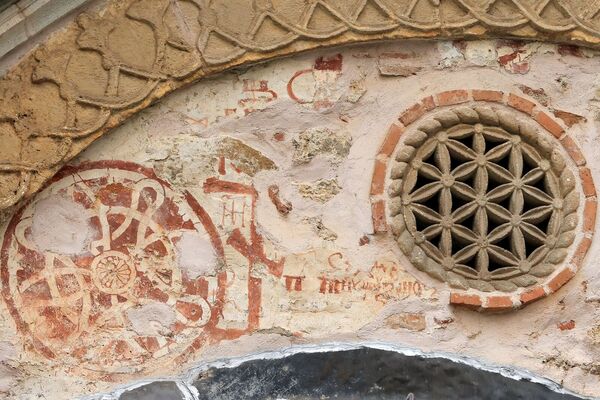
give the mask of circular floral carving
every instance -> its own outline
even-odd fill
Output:
[[[486,107],[459,107],[434,116],[406,139],[396,155],[396,163],[391,171],[390,200],[391,225],[401,249],[417,267],[457,288],[510,291],[535,284],[538,278],[547,276],[564,260],[568,247],[573,241],[577,218],[576,211],[579,204],[579,195],[575,189],[574,176],[566,166],[563,156],[530,125],[518,120],[515,114]]]

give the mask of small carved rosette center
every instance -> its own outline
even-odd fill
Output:
[[[457,288],[467,289],[511,291],[532,285],[555,270],[565,259],[568,246],[572,244],[577,223],[576,212],[579,202],[573,174],[566,165],[564,157],[534,125],[520,121],[515,113],[484,107],[459,107],[433,116],[408,137],[396,152],[396,163],[391,171],[390,210],[393,231],[401,249],[417,267]]]

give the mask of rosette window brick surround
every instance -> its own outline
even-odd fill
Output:
[[[573,173],[561,151],[532,123],[526,122],[515,112],[481,106],[455,108],[437,113],[417,126],[398,147],[390,175],[389,200],[390,226],[401,249],[416,267],[436,278],[445,281],[453,288],[510,292],[535,285],[562,265],[575,238],[580,198]]]

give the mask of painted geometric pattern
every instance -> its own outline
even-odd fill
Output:
[[[219,254],[218,244],[212,242],[214,227],[208,217],[196,203],[190,205],[184,195],[174,192],[167,183],[156,178],[152,172],[132,163],[104,161],[64,169],[38,197],[14,216],[6,233],[1,255],[1,273],[4,297],[13,317],[33,348],[48,358],[57,358],[69,365],[80,367],[91,372],[112,373],[129,373],[152,367],[154,362],[164,362],[189,353],[189,348],[202,344],[218,319],[218,277],[188,277],[177,265],[176,246],[184,234],[194,234],[215,245],[215,254]],[[81,248],[68,254],[65,248],[41,245],[32,239],[35,206],[46,199],[64,201],[72,206],[69,212],[84,214],[83,221],[73,222],[74,230],[66,243],[80,242]],[[85,230],[93,233],[83,239],[75,237]],[[139,318],[147,322],[140,328],[134,322]]]
[[[416,258],[418,267],[437,277],[444,276],[454,285],[464,288],[510,291],[535,284],[538,277],[548,275],[566,256],[566,248],[572,243],[579,197],[572,184],[573,176],[560,154],[549,143],[541,141],[535,128],[520,121],[515,114],[484,107],[459,107],[438,115],[423,123],[398,152],[396,169],[392,171],[391,210],[400,247],[410,256],[417,246],[424,254]]]
[[[540,154],[531,146],[522,142],[519,136],[509,134],[501,128],[485,127],[478,123],[474,126],[456,126],[423,143],[418,159],[413,161],[416,173],[406,181],[404,189],[407,205],[403,210],[407,219],[426,226],[421,232],[427,241],[427,253],[439,260],[448,268],[453,268],[471,277],[484,276],[505,267],[504,275],[519,269],[528,270],[550,250],[546,245],[559,233],[560,221],[560,211],[563,202],[556,175],[551,171],[549,161],[541,158]],[[438,245],[432,245],[437,239]]]

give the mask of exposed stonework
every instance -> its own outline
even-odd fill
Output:
[[[268,1],[214,3],[158,0],[113,1],[98,15],[83,15],[63,32],[56,34],[33,54],[26,57],[1,81],[3,130],[0,142],[11,143],[11,152],[1,159],[1,177],[0,208],[6,208],[38,190],[61,166],[100,136],[133,114],[174,89],[208,75],[233,67],[317,47],[377,39],[495,37],[552,40],[597,46],[600,34],[597,5],[583,0],[531,2],[516,0],[481,3],[473,1],[420,1],[391,3],[380,0],[363,1],[356,5],[322,1],[299,5],[289,2],[275,5]],[[520,49],[501,55],[513,70],[520,73],[526,71],[527,63],[520,60]],[[273,95],[268,88],[260,86],[248,90],[262,92],[262,97],[252,99],[252,103],[273,101]]]
[[[38,35],[52,24],[61,24],[64,18],[87,3],[89,4],[91,0],[74,0],[66,2],[59,1],[37,0],[5,0],[0,7],[0,58],[2,58],[12,51],[16,50],[18,51],[23,44],[27,45],[29,41],[36,41],[36,35]]]
[[[308,163],[313,160],[316,156],[324,157],[333,164],[338,164],[348,155],[351,144],[351,139],[348,132],[334,132],[329,129],[311,128],[301,133],[298,138],[294,140],[294,148],[293,161],[297,164],[303,164]]]
[[[304,197],[321,203],[325,203],[332,199],[335,195],[339,193],[340,189],[339,185],[336,180],[319,180],[313,183],[303,183],[298,185],[298,189],[301,195]]]

